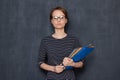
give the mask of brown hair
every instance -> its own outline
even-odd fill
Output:
[[[53,8],[50,13],[50,20],[54,17],[52,15],[55,10],[59,10],[63,12],[65,16],[66,19],[68,19],[68,15],[66,9],[63,8],[58,6],[58,7]]]

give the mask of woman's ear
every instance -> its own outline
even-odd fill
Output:
[[[66,20],[66,24],[68,22],[67,18]]]
[[[53,20],[50,20],[51,24],[53,23]]]

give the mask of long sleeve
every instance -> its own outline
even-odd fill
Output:
[[[45,62],[46,58],[46,52],[45,45],[45,41],[43,40],[41,40],[40,48],[39,52],[39,56],[38,61],[39,65],[40,65]]]

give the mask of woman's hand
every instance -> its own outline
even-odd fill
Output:
[[[59,73],[61,73],[65,68],[65,67],[61,65],[56,65],[58,66],[54,66],[54,72]]]
[[[77,68],[82,68],[83,66],[83,61],[75,62],[70,58],[69,57],[65,57],[63,60],[63,65],[66,66],[71,66]]]
[[[67,57],[66,56],[63,60],[63,65],[66,66],[74,66],[74,62],[71,58]]]

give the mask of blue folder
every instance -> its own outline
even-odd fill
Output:
[[[69,58],[73,59],[74,62],[78,62],[81,61],[94,50],[94,46],[90,46],[92,45],[89,46],[79,47],[73,50],[73,51],[69,56]],[[71,66],[67,66],[64,68],[68,69],[72,69],[72,67]]]

